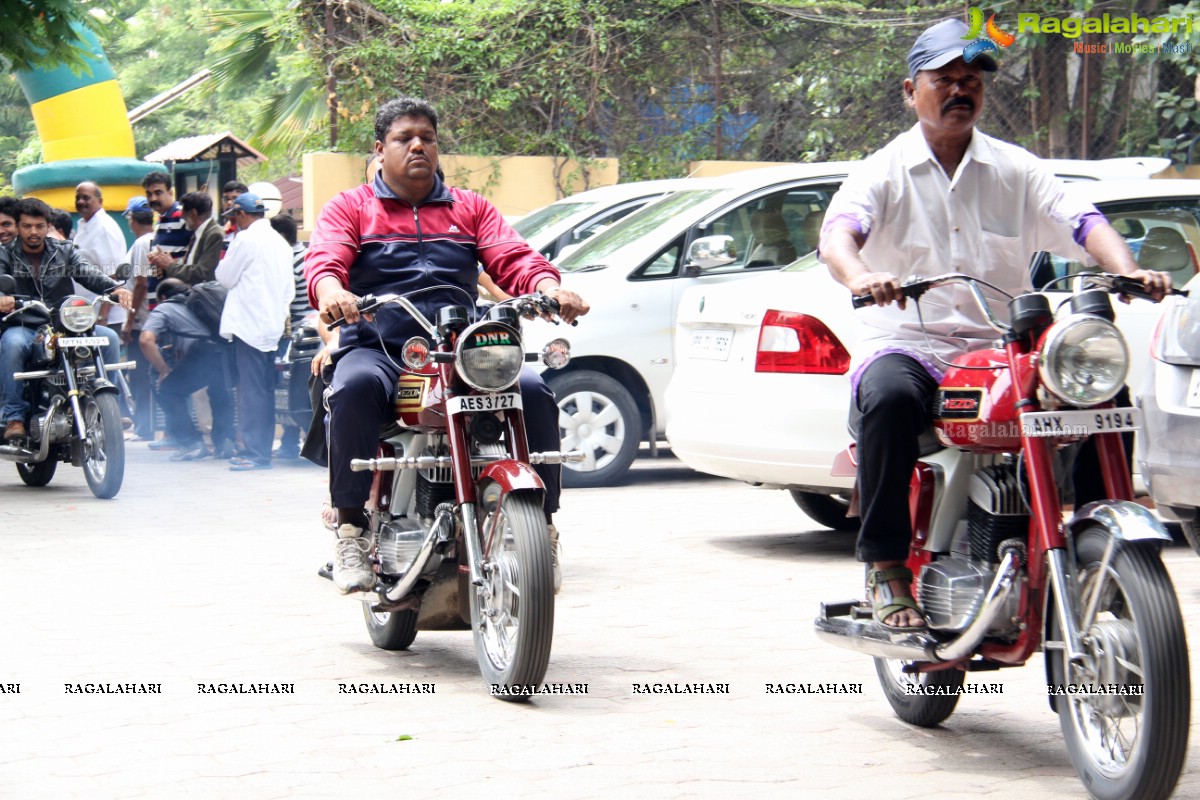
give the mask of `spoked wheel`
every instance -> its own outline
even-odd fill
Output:
[[[524,699],[521,691],[532,692],[540,686],[548,665],[554,622],[554,599],[550,549],[546,521],[540,502],[535,495],[506,495],[500,507],[483,522],[483,586],[471,588],[470,608],[475,648],[485,683],[502,687],[496,696],[508,700]]]
[[[1100,591],[1096,614],[1084,634],[1082,663],[1064,665],[1064,650],[1048,650],[1053,686],[1064,686],[1066,693],[1055,698],[1068,753],[1090,795],[1101,800],[1156,800],[1171,795],[1186,757],[1191,702],[1188,654],[1182,620],[1173,586],[1158,554],[1149,548],[1118,543],[1106,569],[1101,573],[1101,562],[1110,535],[1097,525],[1085,530],[1076,541],[1079,605],[1085,614],[1094,592]],[[1090,687],[1104,687],[1106,693],[1090,693]],[[1061,639],[1059,629],[1050,634]]]
[[[84,423],[87,437],[83,443],[84,459],[83,467],[86,480],[93,494],[99,499],[109,499],[116,495],[122,485],[125,459],[123,431],[116,396],[110,392],[83,398]]]
[[[416,638],[418,612],[414,610],[391,612],[383,612],[373,611],[370,602],[363,601],[363,612],[369,634],[373,644],[380,649],[389,650],[406,650]]]
[[[17,464],[18,473],[21,479],[27,486],[36,487],[42,487],[48,485],[56,472],[58,462],[54,457],[39,463]]]
[[[932,727],[938,725],[952,714],[959,700],[958,688],[963,685],[965,674],[963,670],[948,669],[919,673],[908,673],[902,669],[913,662],[890,659],[874,658],[875,666],[885,695],[897,716],[905,722],[922,727]]]

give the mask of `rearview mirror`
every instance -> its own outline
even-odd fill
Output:
[[[713,235],[700,238],[694,241],[688,249],[688,267],[694,267],[700,270],[706,270],[729,265],[737,260],[737,250],[732,236],[726,235]]]
[[[16,282],[14,277],[8,274],[0,274],[0,294],[10,295],[14,294],[16,287]]]
[[[127,263],[123,263],[117,267],[113,275],[115,279],[123,282],[127,280],[132,273],[132,269],[131,265]]]

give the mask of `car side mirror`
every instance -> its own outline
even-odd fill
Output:
[[[702,271],[725,266],[734,263],[737,259],[737,251],[733,236],[727,235],[711,235],[694,240],[688,250],[687,268]]]

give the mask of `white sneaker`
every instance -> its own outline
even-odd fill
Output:
[[[559,593],[562,584],[561,559],[561,548],[559,540],[559,533],[552,523],[547,525],[551,549],[552,568],[553,576],[553,586],[555,594]]]
[[[343,524],[337,528],[338,539],[336,543],[334,565],[332,575],[335,586],[344,594],[354,591],[370,591],[375,585],[375,575],[369,559],[371,544],[369,538],[363,536],[363,529],[349,524]]]

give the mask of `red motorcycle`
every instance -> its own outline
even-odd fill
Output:
[[[911,589],[926,617],[927,628],[897,633],[874,622],[869,602],[823,603],[814,625],[820,639],[873,656],[886,697],[899,718],[919,726],[934,726],[950,716],[963,692],[965,673],[1019,666],[1044,649],[1050,706],[1058,715],[1070,757],[1090,795],[1104,800],[1165,798],[1171,794],[1186,758],[1191,702],[1188,652],[1178,600],[1159,553],[1170,537],[1154,515],[1135,502],[1121,434],[1141,427],[1141,410],[1111,403],[1123,386],[1130,354],[1115,324],[1109,293],[1147,297],[1139,281],[1107,274],[1081,276],[1067,312],[1057,320],[1044,293],[1009,298],[1010,323],[996,320],[981,289],[989,285],[965,275],[952,274],[907,282],[902,293],[917,302],[925,292],[947,284],[964,284],[1001,337],[997,345],[957,357],[938,387],[933,410],[937,452],[925,452],[914,468],[909,495],[913,535],[907,564],[914,576]],[[1065,521],[1055,470],[1055,451],[1094,436],[1109,499],[1080,507]],[[835,463],[835,474],[855,474],[853,445]],[[856,308],[870,301],[855,297]]]
[[[365,315],[393,303],[407,311],[430,335],[408,339],[397,359],[403,365],[395,400],[395,423],[381,431],[378,457],[351,461],[352,470],[374,472],[367,508],[377,582],[373,591],[359,594],[369,634],[375,646],[392,651],[409,648],[419,630],[473,630],[478,662],[486,684],[502,699],[518,700],[535,693],[548,666],[554,619],[554,598],[549,537],[542,505],[543,483],[530,465],[582,460],[583,453],[529,452],[517,379],[528,358],[521,344],[520,318],[557,314],[557,302],[540,294],[518,297],[490,307],[483,319],[472,324],[466,306],[442,306],[434,325],[404,296],[363,297],[358,306]],[[569,358],[569,343],[557,338],[546,345],[540,359],[550,368],[564,367]]]

